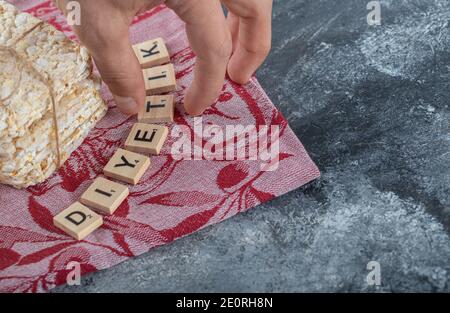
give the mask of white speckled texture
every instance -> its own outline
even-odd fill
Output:
[[[289,120],[292,127],[323,172],[321,180],[235,218],[110,269],[87,276],[80,287],[61,287],[54,290],[60,292],[134,291],[141,292],[280,291],[369,292],[450,291],[450,166],[449,100],[450,80],[450,6],[448,0],[382,0],[382,26],[367,26],[365,0],[326,1],[308,0],[275,0],[273,52],[257,76],[271,98]],[[371,287],[366,284],[366,265],[371,259],[381,263],[382,287]]]

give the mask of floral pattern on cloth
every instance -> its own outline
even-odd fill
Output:
[[[103,168],[114,153],[124,142],[136,118],[123,115],[115,107],[110,93],[104,87],[103,96],[110,106],[107,116],[101,120],[83,143],[57,173],[43,183],[24,190],[17,190],[0,184],[0,292],[44,292],[65,282],[69,271],[66,267],[70,261],[80,262],[82,274],[108,268],[157,246],[162,245],[224,220],[299,187],[319,177],[319,171],[282,115],[271,102],[256,79],[252,78],[251,82],[242,86],[226,81],[219,99],[202,117],[202,125],[275,125],[279,127],[279,167],[273,171],[262,171],[260,162],[247,160],[216,161],[200,160],[179,160],[173,157],[170,149],[173,139],[169,138],[160,155],[151,157],[152,164],[138,185],[130,187],[130,196],[112,216],[105,216],[103,226],[81,241],[76,241],[55,227],[52,221],[53,217],[78,199],[96,177],[102,174]],[[162,5],[137,17],[131,28],[131,40],[136,43],[162,36],[166,42],[176,69],[178,85],[175,122],[170,128],[180,124],[192,130],[192,137],[199,136],[194,125],[194,119],[185,114],[181,105],[184,92],[192,80],[195,56],[189,46],[184,30],[184,23],[171,11]],[[11,2],[20,8],[52,24],[72,39],[75,37],[65,19],[51,1],[21,0]]]

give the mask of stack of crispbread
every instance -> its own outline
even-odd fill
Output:
[[[18,188],[23,188],[44,181],[57,169],[59,163],[64,163],[70,155],[81,143],[98,120],[103,117],[107,109],[99,93],[100,81],[93,76],[91,59],[86,49],[69,40],[60,32],[31,15],[19,12],[15,7],[2,0],[0,0],[0,183],[8,184]],[[55,129],[55,119],[58,132],[58,141]],[[59,161],[57,143],[59,143]]]

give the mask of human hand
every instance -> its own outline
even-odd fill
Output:
[[[145,103],[145,90],[142,71],[131,45],[128,30],[135,15],[163,3],[173,10],[186,24],[186,31],[191,46],[197,57],[194,80],[187,92],[184,105],[187,113],[198,116],[218,98],[223,85],[227,70],[231,79],[240,84],[245,84],[264,61],[270,50],[272,0],[221,0],[229,11],[228,18],[225,17],[219,0],[132,0],[125,1],[115,0],[79,0],[81,11],[81,25],[74,26],[74,30],[80,40],[90,51],[104,81],[111,91],[118,107],[125,114],[136,114]],[[57,5],[64,11],[69,0],[59,0]]]

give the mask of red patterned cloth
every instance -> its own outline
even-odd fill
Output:
[[[223,126],[231,124],[254,125],[280,125],[280,164],[276,171],[262,171],[258,161],[209,161],[205,160],[177,161],[170,155],[170,139],[160,156],[152,157],[152,165],[139,185],[130,188],[130,196],[114,215],[105,217],[103,226],[85,239],[77,242],[53,226],[52,218],[79,198],[96,177],[101,174],[103,168],[116,149],[122,145],[136,118],[127,118],[114,108],[110,94],[105,90],[103,94],[111,108],[106,116],[60,170],[43,184],[20,191],[0,184],[0,292],[41,292],[66,282],[66,265],[72,261],[80,261],[83,274],[113,266],[127,259],[216,223],[297,188],[318,177],[319,172],[281,114],[272,104],[254,77],[247,86],[239,86],[227,80],[219,100],[203,117],[203,125],[213,124]],[[191,82],[195,57],[188,45],[184,30],[184,24],[167,7],[161,6],[136,18],[131,30],[132,42],[140,42],[157,37],[163,37],[166,41],[176,68],[179,87],[177,94],[178,106],[176,113],[176,124],[193,127],[193,119],[183,113],[181,107],[183,92]],[[63,17],[50,1],[26,0],[10,1],[23,10],[51,23],[70,37],[74,38]]]

